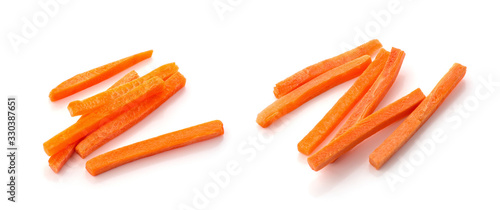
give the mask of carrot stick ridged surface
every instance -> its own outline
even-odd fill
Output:
[[[58,86],[51,90],[49,97],[51,101],[55,101],[66,97],[85,89],[94,85],[109,78],[118,73],[146,59],[151,57],[153,50],[143,52],[122,59],[88,71],[74,76],[58,85]]]
[[[108,122],[124,112],[129,110],[137,104],[147,98],[161,91],[165,88],[165,84],[163,80],[157,77],[154,77],[141,85],[133,89],[124,95],[118,98],[111,103],[108,103],[97,110],[84,117],[84,119],[80,119],[74,124],[47,141],[43,144],[45,152],[50,156],[58,152],[67,146],[78,141],[104,124]]]
[[[136,71],[133,70],[126,74],[116,82],[110,87],[107,89],[109,90],[126,83],[136,79],[140,77],[139,76]]]
[[[310,66],[296,73],[282,81],[276,84],[274,88],[274,94],[276,98],[280,98],[295,89],[327,71],[337,67],[355,59],[364,55],[372,55],[383,46],[377,39],[374,39],[340,55],[334,57],[320,62]]]
[[[256,120],[259,125],[265,128],[281,117],[297,108],[306,102],[329,89],[360,75],[367,67],[371,62],[370,56],[366,55],[360,57],[327,72],[317,77],[282,97],[278,99],[259,113]]]
[[[377,169],[381,168],[417,131],[424,124],[443,102],[446,98],[462,79],[465,75],[466,71],[466,67],[460,64],[455,63],[439,82],[431,92],[425,99],[402,123],[386,140],[369,155],[369,163]]]
[[[179,90],[184,87],[186,81],[184,77],[181,73],[177,72],[165,81],[166,89],[158,94],[143,101],[137,106],[130,110],[122,114],[99,128],[87,136],[77,145],[76,152],[83,158],[84,158],[103,145],[130,128],[139,122],[155,110]]]
[[[306,155],[310,155],[327,137],[335,128],[370,88],[382,71],[390,53],[384,49],[381,49],[374,60],[360,76],[352,86],[336,103],[313,129],[298,143],[298,151]]]
[[[311,168],[315,171],[320,170],[346,152],[350,150],[355,146],[367,138],[384,128],[400,119],[401,119],[410,114],[420,103],[425,97],[419,88],[414,91],[398,100],[375,112],[362,120],[353,126],[344,133],[328,144],[317,152],[310,156],[307,160]]]
[[[223,135],[224,131],[222,122],[219,119],[170,133],[132,144],[106,153],[100,155],[86,162],[86,170],[92,175],[95,176],[112,169],[127,163],[163,152],[192,144],[213,138],[218,136]]]

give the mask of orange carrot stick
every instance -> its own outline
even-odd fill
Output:
[[[296,73],[282,81],[276,84],[274,88],[274,93],[276,98],[280,98],[298,87],[306,83],[316,77],[332,69],[342,65],[346,63],[364,55],[372,55],[383,46],[377,39],[374,39],[340,55],[331,58],[320,62],[310,66]]]
[[[185,79],[181,73],[177,72],[165,81],[167,88],[153,97],[151,97],[143,101],[137,106],[130,110],[124,113],[102,126],[84,138],[76,147],[76,151],[83,159],[94,151],[117,136],[124,132],[142,120],[167,100],[185,85]]]
[[[347,114],[369,89],[380,74],[388,58],[390,53],[382,48],[375,59],[360,76],[347,92],[343,95],[314,128],[298,143],[298,151],[306,155],[310,155],[326,138],[335,128]]]
[[[49,158],[49,165],[52,170],[56,173],[58,173],[60,170],[69,159],[71,157],[75,150],[76,143],[74,143],[67,146],[67,147],[53,155]]]
[[[443,102],[464,76],[466,72],[466,67],[461,65],[462,64],[455,63],[444,77],[439,82],[432,91],[425,99],[402,123],[385,141],[370,154],[369,159],[371,165],[378,169],[379,169],[403,146],[418,130],[430,117]]]
[[[354,78],[362,73],[371,62],[370,56],[365,55],[329,71],[317,77],[289,93],[285,96],[281,97],[258,114],[257,119],[257,123],[261,126],[265,128],[284,115],[294,110],[298,107],[316,96],[337,85]]]
[[[73,154],[75,151],[75,146],[76,148],[78,142],[69,145],[65,148],[53,155],[49,158],[49,165],[54,172],[57,174],[60,170]],[[123,77],[111,86],[110,89],[138,78],[139,77],[137,73],[136,72],[132,70],[132,71],[128,73]],[[83,119],[85,119],[83,117],[78,120]]]
[[[138,103],[151,96],[161,91],[166,87],[164,81],[157,77],[155,77],[135,88],[126,94],[118,98],[111,103],[109,103],[82,119],[44,143],[44,149],[47,155],[51,156],[63,149],[69,145],[76,142],[107,122],[113,119],[122,113],[129,110]]]
[[[156,76],[162,78],[160,79],[165,80],[173,74],[178,71],[178,67],[175,63],[171,63],[162,66],[143,76],[137,79],[100,93],[83,100],[82,101],[78,100],[69,103],[68,108],[71,116],[83,115],[91,112],[95,110],[101,106],[112,101],[117,98],[125,94],[134,88],[140,85],[146,81]]]
[[[206,140],[222,135],[224,132],[222,121],[215,120],[170,133],[132,144],[106,153],[100,155],[86,162],[86,167],[87,171],[94,176],[98,175],[109,170],[133,161],[160,153]]]
[[[308,162],[310,166],[314,171],[318,171],[346,152],[350,150],[355,146],[370,136],[382,129],[398,120],[403,118],[411,113],[425,97],[419,88],[411,92],[411,93],[381,109],[357,123],[344,133],[308,158]]]
[[[339,130],[334,139],[342,134],[351,127],[355,124],[363,119],[372,113],[385,96],[393,84],[398,74],[405,56],[405,52],[400,50],[396,48],[392,48],[391,53],[384,68],[384,69],[365,95],[363,97],[357,105],[353,108],[352,113]]]
[[[58,86],[51,90],[49,97],[51,101],[55,101],[66,97],[85,89],[111,77],[116,74],[146,59],[151,57],[153,50],[142,52],[102,66],[74,76],[58,85]]]

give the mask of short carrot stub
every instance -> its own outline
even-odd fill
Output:
[[[379,52],[374,60],[360,76],[350,88],[337,102],[320,121],[298,144],[298,151],[306,155],[310,155],[327,137],[365,94],[375,81],[382,71],[389,56],[389,52],[382,48]]]
[[[99,148],[136,124],[146,117],[166,101],[179,90],[184,87],[186,80],[181,73],[177,72],[166,80],[165,83],[166,89],[154,96],[142,101],[139,105],[117,117],[99,128],[84,138],[76,147],[76,151],[83,159]]]
[[[111,151],[100,155],[86,162],[86,170],[92,175],[95,176],[112,169],[130,162],[170,150],[207,140],[218,136],[223,135],[224,131],[222,122],[218,120],[215,120],[177,131],[139,142]]]
[[[297,88],[318,76],[330,70],[340,66],[346,63],[364,55],[372,55],[383,46],[377,39],[374,39],[340,55],[325,60],[310,66],[296,73],[282,81],[276,84],[274,88],[274,94],[276,98],[280,98]]]
[[[71,116],[75,116],[82,115],[90,113],[98,108],[103,105],[111,102],[115,99],[125,94],[136,87],[142,84],[150,79],[154,77],[158,77],[164,80],[168,79],[172,75],[178,71],[178,67],[175,63],[171,63],[162,66],[145,75],[142,77],[105,91],[95,95],[83,100],[77,100],[69,103],[68,108]]]
[[[128,68],[146,59],[151,57],[153,50],[143,52],[122,59],[88,71],[74,76],[58,85],[58,86],[51,90],[49,97],[51,101],[56,101],[71,95],[94,85],[99,83]]]
[[[373,113],[353,126],[344,133],[328,144],[317,152],[312,155],[307,159],[308,163],[313,170],[317,171],[323,168],[346,152],[350,150],[364,140],[382,129],[410,114],[420,103],[425,97],[419,88],[400,99]]]
[[[67,146],[67,147],[60,151],[50,157],[48,161],[49,163],[49,167],[56,173],[58,173],[65,164],[73,154],[75,150],[76,144],[77,143],[74,143]]]
[[[329,89],[358,76],[368,67],[371,62],[370,56],[365,55],[329,71],[317,77],[282,97],[278,99],[259,113],[256,120],[259,125],[265,128],[281,117],[297,108],[306,102]]]
[[[379,169],[405,144],[432,115],[462,79],[465,75],[466,71],[466,67],[460,64],[455,63],[439,82],[431,92],[415,110],[411,113],[409,117],[404,120],[401,125],[397,127],[395,131],[378,147],[370,154],[369,159],[370,164],[377,169]]]
[[[160,92],[165,88],[165,84],[163,80],[157,77],[154,77],[143,84],[135,88],[126,94],[116,99],[113,103],[109,103],[90,114],[79,120],[74,124],[47,141],[43,144],[45,152],[50,156],[51,156],[63,149],[69,145],[76,142],[107,122],[113,119],[122,113],[129,110],[140,102]]]

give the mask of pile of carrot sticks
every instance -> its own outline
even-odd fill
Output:
[[[81,158],[85,158],[102,146],[135,125],[155,110],[172,96],[185,86],[186,79],[178,70],[178,66],[174,63],[169,63],[155,69],[141,78],[135,71],[131,71],[106,90],[88,98],[69,102],[68,109],[71,116],[80,116],[78,121],[53,137],[43,144],[44,150],[49,157],[49,165],[54,172],[58,173],[71,156],[76,152]],[[87,161],[86,168],[91,175],[95,176],[114,168],[130,162],[166,151],[217,137],[224,134],[222,121],[215,120],[145,140],[99,155]],[[49,97],[53,102],[64,98],[99,83],[152,56],[153,50],[139,53],[77,75],[61,83],[50,92]]]
[[[265,128],[281,117],[291,112],[311,99],[336,86],[353,78],[358,77],[354,83],[307,135],[298,144],[298,151],[303,154],[309,156],[307,160],[309,165],[316,172],[331,163],[369,137],[393,123],[399,120],[404,119],[397,129],[377,148],[369,156],[369,163],[378,170],[401,148],[430,117],[466,74],[466,67],[455,63],[426,97],[419,88],[377,111],[376,109],[391,87],[399,74],[406,52],[393,47],[390,52],[382,48],[382,44],[378,40],[374,39],[342,54],[312,65],[298,72],[275,85],[274,92],[277,100],[259,113],[256,120],[259,125]],[[345,121],[334,135],[322,148],[318,148],[346,117]],[[375,56],[374,61],[371,60],[371,56]]]

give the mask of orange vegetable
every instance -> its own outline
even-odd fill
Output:
[[[411,92],[411,93],[396,101],[377,111],[371,115],[360,121],[334,140],[308,158],[308,162],[311,168],[315,171],[320,170],[346,152],[350,150],[355,146],[370,136],[389,125],[411,113],[425,97],[419,88]]]
[[[143,101],[137,106],[130,110],[124,113],[102,126],[87,136],[76,146],[76,151],[83,159],[100,147],[139,122],[147,116],[173,95],[185,85],[185,78],[181,73],[177,72],[165,81],[167,88],[153,97],[151,97]]]
[[[140,85],[146,81],[154,77],[159,77],[163,80],[165,80],[173,74],[178,71],[178,67],[175,63],[171,63],[162,66],[145,75],[144,76],[134,80],[111,89],[105,91],[83,100],[82,101],[78,100],[69,103],[68,108],[71,116],[83,115],[91,112],[95,110],[101,106],[112,101],[117,98],[125,94],[134,88]]]
[[[360,101],[353,109],[352,113],[339,130],[334,139],[342,134],[351,127],[355,124],[360,121],[373,112],[389,90],[394,82],[398,74],[405,56],[405,53],[399,49],[395,48],[391,48],[391,53],[387,62],[383,70],[377,79]]]
[[[58,85],[58,86],[51,90],[49,97],[51,101],[55,101],[66,97],[85,89],[94,85],[109,78],[118,73],[134,65],[141,61],[151,57],[153,51],[149,50],[141,53],[130,56],[94,69],[88,71],[74,76]]]
[[[71,157],[75,150],[76,143],[74,143],[67,146],[67,147],[53,155],[49,158],[49,165],[52,170],[56,173],[58,173],[60,170],[69,159]]]
[[[326,72],[303,85],[284,96],[278,99],[257,115],[257,123],[261,126],[265,128],[284,115],[292,111],[309,100],[335,86],[360,75],[371,62],[370,56],[366,55],[349,62],[336,68]]]
[[[71,126],[44,143],[44,149],[47,155],[51,156],[63,149],[69,145],[76,142],[107,122],[113,119],[122,113],[130,109],[143,100],[161,91],[165,88],[165,84],[163,80],[157,77],[156,76],[113,101],[113,103],[109,103],[81,119]]]
[[[451,92],[454,89],[464,76],[466,72],[466,67],[461,65],[462,64],[455,63],[444,77],[439,82],[432,91],[414,111],[402,123],[385,141],[370,154],[369,159],[371,165],[378,169],[382,167],[417,131],[430,117],[442,103]]]
[[[382,48],[375,59],[360,76],[347,92],[343,95],[314,128],[298,143],[298,151],[306,155],[310,155],[326,138],[335,128],[347,114],[369,89],[380,74],[388,58],[390,53]]]
[[[216,120],[180,130],[153,138],[132,144],[106,153],[100,155],[86,162],[86,170],[92,175],[95,176],[114,168],[133,161],[146,157],[170,150],[206,140],[222,135],[224,132],[222,121]]]
[[[296,73],[282,81],[276,84],[274,88],[274,93],[276,98],[280,98],[295,89],[311,80],[316,77],[328,71],[364,55],[371,55],[375,53],[375,52],[383,46],[376,38],[351,50],[339,55],[312,65]]]
[[[73,154],[77,145],[78,141],[74,143],[69,145],[65,148],[53,155],[49,158],[49,165],[54,172],[58,173],[60,170]],[[137,73],[135,71],[131,71],[115,83],[109,88],[111,88],[115,87],[133,80],[139,77]],[[78,120],[83,119],[85,119],[83,117]]]

